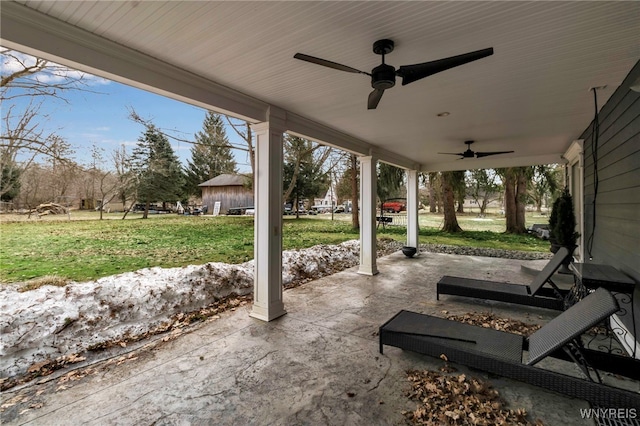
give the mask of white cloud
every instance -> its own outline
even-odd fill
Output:
[[[82,79],[86,84],[91,86],[100,85],[106,85],[111,83],[110,80],[80,71],[68,68],[62,65],[57,64],[53,62],[48,63],[53,67],[38,74],[32,78],[42,83],[49,84],[59,83],[69,79]],[[3,73],[11,73],[21,70],[25,67],[33,66],[36,62],[36,58],[32,56],[16,51],[11,51],[11,56],[3,55],[2,60],[2,69]],[[1,53],[9,52],[9,49],[2,48]]]

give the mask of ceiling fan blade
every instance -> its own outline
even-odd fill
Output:
[[[370,75],[369,73],[341,64],[330,61],[323,59],[299,53],[294,54],[294,58],[316,64],[335,69],[352,73],[356,73]]]
[[[515,151],[498,151],[494,152],[476,152],[476,157],[479,158],[494,155],[510,153],[512,153]]]
[[[464,153],[448,153],[438,152],[438,154],[451,155],[455,155],[464,156]]]
[[[493,54],[493,48],[488,48],[442,59],[418,64],[401,66],[395,73],[403,79],[402,86],[440,72],[483,58]]]
[[[385,90],[383,89],[375,89],[369,94],[368,101],[368,108],[369,110],[374,109],[376,109],[378,104],[380,101],[383,95]]]

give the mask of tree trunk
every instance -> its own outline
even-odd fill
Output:
[[[507,233],[517,233],[516,204],[516,181],[513,169],[509,168],[505,174],[505,208],[506,230]]]
[[[133,207],[137,201],[137,199],[133,199],[132,203],[131,204],[128,209],[125,206],[125,202],[123,202],[124,213],[122,219],[122,220],[126,219],[127,214],[128,214]]]
[[[462,231],[457,221],[455,210],[455,199],[453,185],[452,181],[453,177],[452,172],[443,172],[442,175],[444,220],[443,230],[446,232],[458,232]]]
[[[434,172],[430,172],[432,173],[429,173],[429,207],[430,213],[436,213],[437,209],[437,200],[435,188],[435,183],[436,175],[438,175]]]
[[[525,212],[527,193],[527,177],[525,171],[523,167],[517,169],[517,178],[516,196],[515,200],[516,204],[516,233],[521,234],[526,233]]]
[[[352,209],[352,229],[359,229],[359,190],[358,186],[357,161],[358,161],[356,155],[351,154],[351,163],[352,171],[351,175]]]
[[[457,214],[458,213],[464,214],[464,194],[461,194],[458,198]]]

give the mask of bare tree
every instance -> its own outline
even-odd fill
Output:
[[[88,204],[88,208],[98,208],[100,220],[102,220],[105,207],[114,199],[118,196],[121,186],[121,181],[114,170],[105,170],[99,165],[104,164],[104,150],[94,145],[92,148],[92,159],[90,167],[85,172],[89,175],[89,179],[84,179],[85,183],[85,198],[93,200],[97,199],[98,205],[95,206]],[[120,153],[117,149],[113,154],[116,159]],[[114,164],[117,171],[118,164]]]
[[[477,170],[471,170],[467,175],[467,184],[468,192],[480,209],[480,215],[484,217],[488,205],[492,200],[496,198],[500,189],[500,186],[497,180],[497,175],[495,171],[491,169],[479,169]]]
[[[25,169],[22,175],[22,183],[20,192],[18,198],[18,204],[21,208],[25,208],[30,212],[38,205],[51,200],[48,191],[44,187],[47,180],[47,174],[50,172],[45,168],[35,163],[32,167]]]
[[[237,135],[241,137],[246,145],[246,151],[248,155],[251,172],[252,179],[251,183],[251,187],[254,188],[255,178],[255,151],[253,141],[253,134],[249,123],[245,121],[236,120],[229,117],[225,117],[227,122],[231,127]],[[235,149],[240,149],[236,147]]]
[[[556,165],[539,165],[537,166],[532,166],[533,168],[532,178],[530,184],[529,195],[536,206],[536,211],[541,214],[543,201],[552,197],[557,193],[560,188],[561,169]]]
[[[0,136],[0,170],[17,169],[21,174],[34,164],[37,158],[55,158],[58,163],[68,161],[69,158],[59,156],[69,152],[58,150],[60,138],[54,133],[44,129],[43,124],[50,118],[41,112],[44,101],[52,98],[58,101],[66,102],[65,93],[72,90],[89,90],[86,81],[87,75],[50,62],[46,60],[23,54],[14,50],[2,49],[0,55],[2,62],[2,74],[0,78],[0,101],[2,105],[2,132]],[[0,182],[0,196],[12,190],[16,182],[10,182]],[[29,98],[28,102],[19,101],[22,98]]]
[[[56,135],[51,138],[49,149],[51,153],[47,158],[46,163],[50,164],[51,175],[48,181],[51,195],[53,202],[57,198],[69,196],[76,177],[77,177],[81,169],[81,167],[71,159],[75,152],[67,141]]]

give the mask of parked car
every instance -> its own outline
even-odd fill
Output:
[[[334,213],[344,213],[345,211],[345,210],[344,206],[338,206],[334,209]]]

